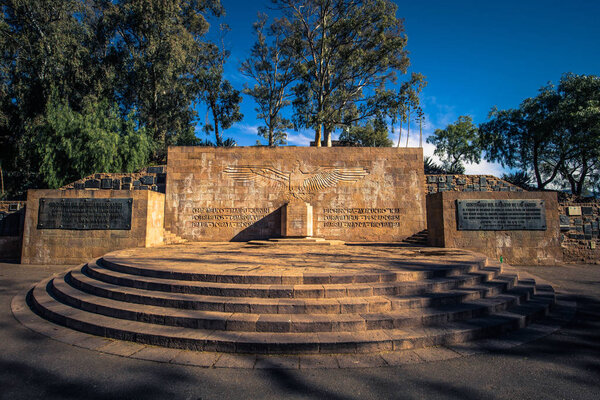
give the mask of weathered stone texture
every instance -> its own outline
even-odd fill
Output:
[[[501,256],[505,262],[513,264],[555,264],[562,261],[562,253],[560,245],[560,239],[557,195],[553,192],[505,192],[446,192],[427,195],[427,214],[429,238],[429,244],[433,246],[468,249],[482,253],[498,261]],[[547,230],[470,231],[457,229],[456,199],[464,200],[471,199],[510,199],[514,200],[523,199],[539,199],[545,201]]]
[[[29,190],[24,227],[23,244],[21,262],[27,264],[73,264],[88,261],[93,257],[97,257],[114,250],[135,247],[146,247],[163,243],[163,222],[164,194],[150,191],[124,191],[102,190],[98,191],[82,190]],[[109,198],[133,198],[131,226],[131,230],[77,230],[55,229],[38,229],[39,198],[92,198],[96,199]]]
[[[270,148],[252,147],[238,148],[170,147],[168,155],[167,174],[168,178],[165,217],[166,228],[187,240],[212,241],[240,241],[281,236],[281,207],[292,199],[300,198],[313,206],[313,236],[350,241],[394,241],[403,239],[425,228],[425,202],[423,188],[424,177],[422,148],[296,148],[292,147]]]

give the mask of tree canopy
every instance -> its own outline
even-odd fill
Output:
[[[286,47],[295,60],[297,81],[293,88],[294,121],[296,126],[315,129],[315,146],[320,146],[323,135],[327,145],[331,147],[331,135],[334,129],[373,117],[384,107],[386,98],[382,95],[387,83],[395,80],[398,72],[405,74],[410,63],[405,48],[407,40],[401,20],[396,17],[397,6],[389,0],[272,0],[284,17],[280,21],[287,39]]]
[[[460,116],[454,124],[450,124],[444,129],[437,129],[434,134],[427,138],[427,142],[435,145],[436,147],[434,154],[439,156],[442,162],[442,166],[445,170],[457,173],[464,173],[464,162],[473,163],[478,163],[481,158],[481,152],[478,142],[478,128],[473,123],[471,116]]]
[[[494,108],[490,114],[491,120],[480,125],[480,140],[487,159],[532,175],[538,189],[544,189],[550,184],[561,186],[561,179],[566,182],[573,194],[580,195],[600,165],[600,76],[564,74],[557,86],[549,84],[541,88],[537,96],[523,100],[518,109],[499,110]]]

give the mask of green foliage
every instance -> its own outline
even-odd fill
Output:
[[[387,125],[381,116],[372,120],[367,122],[367,124],[363,126],[356,125],[351,127],[346,131],[342,132],[339,138],[340,144],[346,146],[369,147],[391,147],[393,143],[389,138]]]
[[[220,49],[217,45],[207,46],[206,61],[209,67],[202,72],[199,76],[200,85],[202,89],[201,93],[201,97],[206,104],[212,115],[212,124],[207,122],[203,128],[207,136],[214,132],[216,146],[222,146],[224,142],[220,131],[230,128],[234,123],[242,120],[243,116],[240,111],[240,104],[242,100],[240,91],[234,89],[230,82],[224,79],[224,64],[229,55],[228,51]]]
[[[273,0],[284,16],[281,22],[287,38],[286,46],[289,52],[296,60],[297,83],[294,87],[294,122],[297,127],[315,128],[315,144],[320,147],[322,132],[329,147],[331,143],[331,134],[334,129],[374,117],[385,105],[379,92],[384,89],[386,84],[395,80],[397,72],[405,73],[409,63],[405,48],[406,42],[402,21],[396,18],[397,5],[388,0],[370,0],[366,1],[346,0]]]
[[[470,116],[460,116],[457,121],[453,124],[448,125],[445,129],[437,129],[432,136],[427,138],[427,142],[435,145],[436,147],[434,154],[439,156],[442,162],[443,168],[449,171],[464,171],[464,162],[473,163],[478,163],[481,158],[481,150],[478,141],[478,128],[474,125]]]
[[[98,22],[98,26],[110,35],[106,45],[113,54],[119,74],[116,80],[116,92],[125,110],[135,110],[141,124],[147,127],[157,145],[153,160],[163,162],[168,144],[176,143],[179,134],[188,135],[196,117],[194,102],[199,99],[204,88],[197,86],[201,76],[205,74],[207,45],[200,39],[208,32],[209,25],[204,16],[208,14],[219,15],[224,11],[218,0],[193,1],[181,0],[131,0],[104,1],[94,3],[102,18]]]
[[[543,189],[551,183],[561,185],[560,179],[568,183],[573,194],[580,195],[585,189],[586,185],[599,167],[600,147],[600,76],[565,74],[557,87],[551,84],[541,88],[537,97],[525,99],[518,109],[501,110],[493,109],[490,114],[491,120],[480,125],[480,139],[489,161],[497,161],[511,168],[515,168],[532,174],[538,189]]]
[[[267,16],[259,13],[259,20],[253,25],[257,40],[252,48],[250,57],[242,63],[240,70],[243,74],[253,79],[256,83],[253,87],[246,87],[243,92],[253,97],[258,106],[256,109],[258,118],[264,121],[266,126],[258,127],[258,134],[267,139],[269,147],[286,143],[287,134],[285,130],[292,128],[291,122],[281,116],[281,110],[291,103],[288,99],[290,95],[286,89],[295,80],[294,67],[294,60],[287,50],[285,44],[288,39],[285,38],[281,23],[277,21],[268,27],[269,32],[265,33]],[[272,38],[271,45],[267,41],[267,33]]]
[[[517,171],[512,173],[507,174],[503,174],[501,178],[502,179],[512,184],[522,188],[525,190],[531,190],[532,188],[531,184],[532,182],[531,176],[527,172],[523,171]]]
[[[147,165],[152,142],[143,129],[136,129],[134,120],[125,120],[120,117],[117,107],[109,105],[107,101],[86,104],[81,113],[74,111],[65,103],[53,97],[47,107],[43,120],[30,128],[33,149],[40,160],[39,172],[44,183],[51,188],[57,188],[69,182],[98,171],[107,172],[133,172]]]

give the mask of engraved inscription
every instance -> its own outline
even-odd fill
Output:
[[[547,230],[546,226],[545,205],[543,200],[478,200],[457,200],[457,220],[458,230]]]
[[[69,199],[53,198],[41,198],[39,201],[38,224],[38,229],[92,230],[131,230],[132,202],[132,198],[115,198],[107,199],[73,198]]]
[[[269,207],[259,208],[237,207],[228,208],[228,207],[221,208],[209,207],[200,207],[192,209],[191,223],[192,227],[219,228],[246,228],[261,220],[273,211]]]
[[[323,208],[323,226],[330,228],[392,228],[401,226],[401,208]]]

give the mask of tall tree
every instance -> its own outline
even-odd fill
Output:
[[[355,125],[343,131],[339,138],[339,143],[345,146],[370,147],[391,147],[393,143],[389,138],[387,125],[382,115],[380,115],[369,121],[364,125]]]
[[[258,113],[257,117],[265,122],[265,126],[259,127],[259,134],[268,140],[268,146],[274,146],[280,144],[285,144],[287,135],[285,130],[292,127],[291,121],[281,116],[282,109],[290,104],[288,86],[295,80],[294,67],[294,60],[285,45],[286,38],[280,22],[276,21],[266,29],[266,25],[268,17],[264,14],[259,14],[258,20],[254,25],[254,29],[257,39],[252,48],[250,57],[242,63],[240,70],[245,75],[257,82],[253,87],[246,87],[244,92],[253,97],[258,106],[256,110]],[[272,43],[267,43],[270,36]]]
[[[559,125],[556,112],[560,102],[560,98],[552,84],[542,88],[536,97],[525,99],[518,109],[500,110],[493,108],[490,114],[491,120],[480,125],[480,142],[488,161],[500,162],[504,166],[532,173],[534,179],[538,189],[543,189],[549,184],[554,181],[567,154],[568,144]]]
[[[293,103],[295,110],[294,118],[296,125],[315,129],[315,146],[320,146],[323,135],[328,146],[331,146],[331,133],[337,127],[374,116],[382,108],[382,99],[378,91],[396,78],[397,72],[405,73],[409,63],[405,48],[406,38],[401,20],[396,18],[397,5],[388,0],[273,0],[284,15],[283,21],[293,55],[298,59],[297,70],[300,82],[294,86],[295,99]],[[354,109],[351,114],[347,109]]]
[[[464,162],[477,163],[481,160],[481,150],[478,141],[478,128],[474,125],[470,116],[460,116],[454,124],[450,124],[444,129],[439,129],[435,130],[434,134],[427,138],[427,142],[435,145],[436,147],[434,154],[440,157],[443,166],[447,171],[464,172]]]
[[[127,112],[134,110],[138,115],[140,121],[152,135],[156,144],[156,150],[152,158],[157,161],[165,159],[167,145],[177,142],[177,136],[181,134],[189,136],[189,131],[194,129],[193,123],[196,117],[195,103],[200,97],[200,89],[197,84],[206,67],[201,61],[207,60],[205,52],[207,48],[202,39],[210,27],[204,15],[222,15],[223,9],[219,0],[118,0],[97,0],[97,10],[102,14],[106,31],[115,33],[111,40],[111,47],[121,61],[120,87],[117,91],[119,102]]]
[[[240,91],[234,89],[230,82],[224,78],[224,65],[225,61],[229,55],[228,51],[213,44],[209,44],[207,48],[206,56],[209,67],[202,72],[199,77],[199,84],[202,91],[201,96],[207,107],[207,114],[209,110],[212,115],[212,124],[205,120],[204,130],[207,135],[214,131],[216,146],[223,146],[224,142],[222,135],[222,131],[231,127],[233,123],[241,121],[243,117],[240,111],[240,104],[242,100]],[[225,26],[221,29],[228,29]]]
[[[568,141],[568,147],[567,154],[559,168],[562,178],[567,181],[572,193],[577,195],[581,195],[590,179],[600,168],[600,76],[587,75],[564,74],[557,88],[557,93],[560,97],[560,102],[558,106],[556,119]]]

